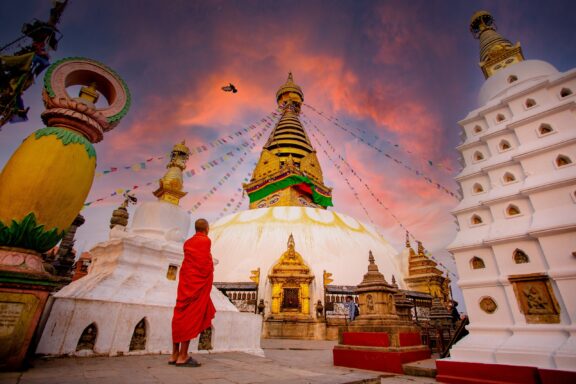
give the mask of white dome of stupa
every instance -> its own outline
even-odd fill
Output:
[[[560,74],[554,66],[544,61],[538,60],[525,60],[500,70],[495,73],[485,81],[480,90],[478,98],[479,105],[484,106],[492,100],[494,104],[499,103],[502,98],[506,98],[510,94],[515,94],[533,86],[543,79],[551,76]]]
[[[254,209],[229,215],[212,224],[209,235],[212,240],[212,255],[221,262],[216,268],[214,282],[247,282],[251,272],[260,266],[260,292],[269,296],[267,275],[287,249],[288,238],[292,233],[295,244],[295,249],[302,257],[313,273],[312,294],[316,300],[322,298],[323,284],[323,271],[331,273],[335,285],[355,286],[361,282],[367,268],[369,252],[373,253],[376,263],[388,282],[395,276],[397,283],[404,289],[403,276],[396,264],[395,259],[398,252],[380,235],[371,227],[351,217],[334,211],[315,208],[290,206]]]

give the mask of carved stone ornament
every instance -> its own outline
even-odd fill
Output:
[[[527,323],[560,323],[560,307],[556,299],[548,276],[544,274],[536,273],[533,274],[509,276],[509,280],[512,284],[519,307],[520,312],[524,314]]]
[[[497,309],[498,307],[496,303],[493,298],[489,297],[483,297],[480,301],[479,305],[481,309],[485,312],[489,314],[493,314]]]

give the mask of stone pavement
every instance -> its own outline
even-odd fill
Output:
[[[422,384],[435,383],[434,379],[415,377],[338,367],[332,365],[332,348],[336,342],[328,341],[311,341],[268,339],[262,339],[262,346],[266,357],[259,357],[237,352],[198,354],[194,356],[203,366],[196,368],[187,368],[168,366],[168,355],[153,355],[110,357],[80,357],[38,359],[34,360],[34,367],[24,372],[0,373],[0,384],[138,384],[177,384],[181,383],[192,384],[224,384],[271,383],[286,384],[290,383],[331,384],[358,383],[367,384],[411,383]]]

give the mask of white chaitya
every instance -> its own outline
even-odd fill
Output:
[[[215,282],[237,282],[248,281],[251,271],[260,268],[261,274],[257,297],[265,299],[267,315],[269,311],[271,298],[270,284],[267,278],[271,269],[286,250],[286,242],[292,233],[296,249],[310,268],[314,278],[311,284],[311,302],[324,301],[323,292],[323,270],[333,274],[334,284],[354,286],[361,282],[366,268],[366,258],[371,250],[387,281],[391,281],[393,274],[401,288],[404,288],[403,275],[396,261],[398,252],[379,234],[371,227],[349,216],[333,211],[316,208],[290,206],[254,209],[226,216],[212,225],[211,230],[213,256],[221,262],[215,272]]]
[[[98,244],[91,250],[92,262],[88,275],[72,283],[56,293],[53,305],[36,353],[55,355],[80,354],[102,354],[114,356],[120,354],[171,353],[171,320],[176,297],[178,271],[183,258],[183,243],[190,227],[190,216],[179,206],[163,201],[145,202],[137,208],[131,228],[115,227],[111,231],[109,240]],[[240,313],[222,293],[213,287],[211,297],[217,311],[213,324],[212,341],[213,351],[240,351],[260,355],[264,354],[260,347],[261,317],[251,313]],[[136,326],[144,319],[145,328],[145,341],[142,349],[129,350]],[[92,323],[95,327],[96,333],[94,348],[77,350],[84,332]],[[198,346],[198,339],[191,343],[190,352],[195,352]]]
[[[479,94],[479,108],[471,112],[460,124],[465,132],[465,140],[459,147],[465,166],[456,179],[461,185],[463,199],[453,212],[459,222],[459,232],[448,249],[454,254],[460,279],[458,283],[462,290],[470,320],[469,335],[455,345],[450,352],[452,361],[518,365],[574,371],[576,364],[576,69],[561,73],[544,61],[525,60],[499,70],[486,80]]]

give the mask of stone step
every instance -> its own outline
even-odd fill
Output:
[[[402,365],[403,371],[405,375],[416,376],[429,377],[434,378],[437,373],[436,367],[435,358],[428,359],[407,363]]]

